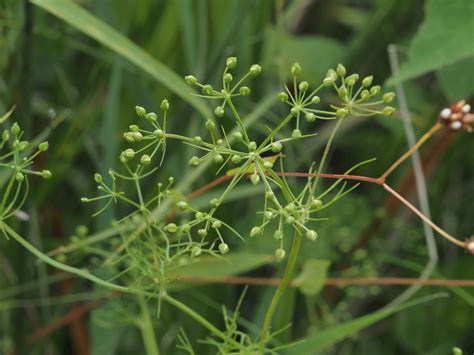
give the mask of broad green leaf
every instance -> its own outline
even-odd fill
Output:
[[[275,258],[271,255],[241,252],[233,252],[222,258],[217,258],[214,256],[204,256],[199,259],[199,262],[189,264],[179,268],[179,274],[187,276],[203,276],[207,277],[226,276],[236,275],[253,270],[261,266],[272,262]]]
[[[341,341],[367,327],[389,316],[411,307],[443,297],[446,297],[446,294],[435,294],[435,295],[424,297],[402,304],[403,305],[382,309],[371,314],[354,319],[322,330],[317,330],[307,336],[298,343],[287,350],[285,354],[293,354],[297,355],[302,354],[310,355],[319,353],[323,350]]]
[[[185,83],[183,79],[173,71],[113,28],[70,0],[31,0],[31,2],[61,19],[85,34],[93,38],[103,45],[107,47],[136,65],[179,96],[206,117],[212,117],[212,113],[202,100],[194,96],[188,95],[191,90]]]
[[[474,56],[449,65],[443,68],[436,73],[438,81],[447,98],[451,101],[455,101],[468,98],[470,95],[474,94]]]
[[[327,272],[330,265],[330,260],[311,259],[304,262],[302,273],[296,278],[296,282],[299,284],[299,288],[302,293],[309,296],[313,296],[319,293],[325,283],[327,276]]]
[[[410,45],[409,57],[409,61],[402,66],[399,74],[388,81],[389,85],[409,79],[413,78],[430,71],[436,70],[460,60],[474,55],[474,46],[472,42],[472,37],[474,33],[474,1],[470,0],[456,0],[452,1],[440,0],[428,0],[426,7],[426,12],[425,19]]]

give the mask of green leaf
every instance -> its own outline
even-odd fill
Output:
[[[460,60],[474,55],[474,45],[472,45],[472,36],[474,32],[474,2],[471,0],[457,0],[453,1],[439,0],[429,0],[426,6],[426,17],[412,41],[410,48],[410,60],[402,66],[399,74],[395,77],[390,78],[387,84],[394,84],[409,79],[413,78],[430,71],[436,70]]]
[[[401,305],[380,310],[368,315],[364,316],[321,330],[317,330],[307,336],[300,342],[288,349],[286,353],[289,354],[315,354],[341,341],[363,329],[389,316],[406,309],[417,305],[437,299],[441,297],[446,297],[446,294],[436,294],[430,296],[419,298]]]
[[[186,102],[193,106],[197,110],[206,118],[213,117],[210,109],[202,100],[194,96],[189,95],[191,88],[185,84],[183,79],[173,71],[113,28],[70,0],[31,0],[32,3],[58,17],[85,34],[93,38],[103,45],[107,47],[136,65],[179,96]]]
[[[302,293],[309,296],[313,296],[319,293],[325,283],[327,276],[327,272],[330,265],[330,260],[312,259],[305,261],[301,274],[294,280],[300,284],[299,289]]]
[[[440,70],[436,73],[438,81],[447,98],[451,101],[456,101],[467,98],[473,94],[474,94],[474,57],[470,57],[445,67]]]

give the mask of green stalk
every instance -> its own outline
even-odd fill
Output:
[[[302,237],[298,230],[297,230],[294,237],[288,261],[281,281],[272,299],[268,309],[266,313],[260,337],[260,344],[261,348],[265,347],[269,340],[271,324],[273,319],[273,317],[279,302],[290,282],[295,269],[301,244]]]
[[[159,351],[153,327],[153,324],[149,312],[148,307],[144,298],[144,296],[138,296],[139,305],[141,310],[141,316],[139,319],[140,322],[139,325],[147,355],[159,355]]]

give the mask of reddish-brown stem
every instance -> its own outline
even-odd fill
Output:
[[[355,175],[320,173],[281,172],[276,172],[277,176],[310,177],[316,177],[334,179],[341,179],[372,183],[381,186],[389,193],[401,202],[412,211],[421,219],[427,223],[442,236],[453,243],[465,249],[466,247],[466,242],[459,240],[448,233],[438,226],[428,218],[420,211],[408,201],[384,182],[383,177],[377,178]],[[221,177],[202,187],[188,195],[188,199],[193,199],[203,194],[212,188],[217,186],[232,178],[232,176],[226,176]],[[436,132],[435,126],[428,132]]]
[[[436,231],[442,236],[450,241],[455,244],[465,249],[465,242],[459,240],[452,236],[434,223],[428,218],[420,211],[408,201],[389,186],[385,183],[382,185],[384,189],[395,197],[418,216],[422,220],[427,223]]]

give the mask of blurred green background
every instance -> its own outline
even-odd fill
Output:
[[[262,64],[263,74],[252,83],[252,96],[238,103],[243,113],[255,115],[254,131],[257,135],[267,124],[281,120],[284,110],[274,97],[288,78],[289,65],[298,60],[303,69],[302,78],[317,84],[329,68],[340,62],[362,76],[372,74],[385,90],[394,90],[394,83],[403,83],[412,122],[417,136],[433,125],[440,110],[458,99],[471,100],[474,93],[474,0],[299,0],[289,1],[267,0],[76,0],[87,13],[76,11],[69,0],[0,0],[0,113],[16,105],[15,120],[20,121],[30,138],[48,129],[51,149],[37,165],[55,173],[50,181],[35,181],[27,211],[30,223],[17,222],[17,228],[43,251],[68,244],[78,225],[87,225],[92,233],[105,229],[121,211],[113,208],[93,220],[94,206],[80,204],[80,197],[95,195],[92,174],[118,165],[117,157],[123,146],[122,133],[135,119],[135,104],[156,112],[165,96],[171,103],[170,131],[191,135],[204,134],[203,120],[214,108],[191,96],[181,77],[192,73],[204,82],[217,83],[227,56],[237,55],[241,74],[253,63]],[[42,264],[13,242],[0,237],[0,353],[7,354],[14,348],[18,354],[127,354],[144,352],[138,330],[121,315],[128,299],[112,300],[42,335],[37,333],[93,297],[89,283],[79,280],[53,282],[58,273]],[[330,260],[329,276],[348,277],[379,276],[417,277],[429,259],[421,222],[375,186],[363,185],[328,211],[329,222],[318,223],[319,242],[304,247],[300,265],[309,259]],[[331,354],[448,354],[453,346],[459,346],[468,354],[474,350],[474,290],[468,288],[422,287],[417,296],[447,291],[451,296],[411,308],[351,334],[320,352]],[[425,168],[432,219],[451,233],[464,239],[474,232],[474,141],[471,135],[442,132],[435,137],[420,151]],[[276,317],[280,327],[292,321],[294,325],[278,337],[284,343],[370,313],[393,301],[407,286],[348,286],[339,288],[326,287],[314,296],[291,289]],[[408,146],[399,113],[391,118],[348,119],[336,139],[328,170],[339,173],[360,161],[375,157],[377,161],[361,169],[361,175],[374,176],[382,173]],[[233,308],[243,288],[239,286],[212,285],[188,288],[178,296],[216,324],[221,322],[220,304]],[[286,154],[294,158],[284,161],[287,171],[307,171],[313,161],[318,162],[333,125],[332,121],[316,123],[318,136],[302,144],[292,144]],[[163,353],[181,353],[175,349],[177,331],[183,326],[193,344],[207,333],[179,312],[166,308],[156,327]],[[434,275],[454,279],[473,279],[474,259],[436,236],[439,258]],[[222,214],[235,228],[246,231],[253,223],[261,197],[253,187],[243,184]],[[275,248],[269,237],[242,243],[236,240],[232,250],[262,257],[240,271],[253,276],[279,276],[281,271],[267,260]],[[251,286],[242,309],[242,326],[260,325],[273,288]],[[178,181],[189,174],[187,163],[193,148],[171,143],[160,177],[164,180],[172,174]],[[391,178],[390,184],[417,203],[411,165],[408,161]],[[391,72],[386,47],[395,43],[402,70],[397,76]],[[191,182],[188,192],[214,179],[212,170]],[[210,348],[197,344],[198,354],[205,354]]]

